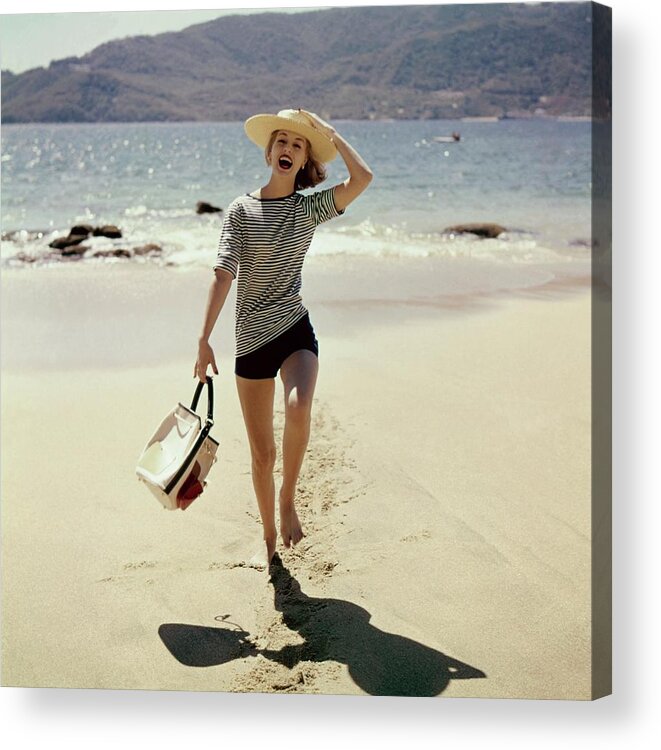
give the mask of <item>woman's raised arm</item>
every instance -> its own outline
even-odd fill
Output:
[[[345,163],[349,172],[349,178],[335,187],[334,198],[336,207],[340,212],[345,208],[367,188],[373,178],[373,174],[370,168],[364,160],[350,144],[329,124],[313,113],[304,110],[300,110],[308,119],[312,127],[318,130],[332,140]]]

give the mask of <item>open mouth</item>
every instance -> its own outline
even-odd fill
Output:
[[[292,165],[293,167],[293,162],[290,158],[286,156],[282,156],[281,158],[280,156],[278,163],[281,168],[286,170],[291,169]]]

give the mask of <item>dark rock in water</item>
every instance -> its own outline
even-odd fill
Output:
[[[93,236],[102,236],[110,238],[122,238],[122,233],[116,226],[112,225],[105,225],[101,227],[97,227],[93,229]]]
[[[458,234],[469,233],[485,238],[496,238],[502,233],[506,231],[506,228],[500,225],[492,223],[471,223],[453,226],[445,229],[444,232],[449,233],[454,233]]]
[[[76,244],[78,245],[72,245],[62,248],[60,252],[63,257],[76,258],[81,258],[90,247],[82,245]]]
[[[162,248],[158,245],[153,243],[149,243],[143,246],[135,247],[132,250],[134,255],[141,256],[162,254]]]
[[[82,235],[87,236],[93,232],[93,227],[90,225],[76,225],[70,229],[70,235]]]
[[[63,250],[65,248],[79,244],[90,236],[101,236],[113,239],[122,237],[121,231],[115,225],[107,225],[95,228],[89,225],[77,225],[72,227],[67,237],[59,237],[48,244],[51,248]]]
[[[78,245],[86,239],[88,235],[86,234],[70,234],[66,237],[57,238],[49,243],[49,247],[65,251],[64,250],[69,247]]]
[[[97,250],[92,252],[92,257],[98,258],[101,257],[108,257],[131,258],[131,252],[126,249],[112,249],[102,250]]]
[[[196,214],[211,213],[215,213],[222,212],[223,208],[216,207],[211,204],[202,201],[198,201],[196,205]]]

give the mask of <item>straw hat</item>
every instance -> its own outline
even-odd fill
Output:
[[[244,128],[247,136],[257,145],[265,149],[274,130],[284,130],[292,132],[307,138],[311,145],[313,154],[318,161],[326,163],[331,161],[337,156],[337,150],[333,142],[326,136],[311,126],[306,115],[298,110],[287,109],[279,111],[277,115],[265,114],[260,114],[250,117],[245,123]]]

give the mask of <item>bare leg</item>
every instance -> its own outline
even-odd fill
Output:
[[[295,496],[296,486],[309,440],[312,402],[318,373],[318,359],[310,350],[300,350],[289,356],[283,364],[280,373],[284,385],[285,407],[285,425],[283,437],[283,478],[279,496],[280,526],[283,543],[287,548],[300,542],[304,535],[295,507]]]
[[[238,392],[250,446],[252,461],[252,478],[263,527],[263,534],[266,548],[265,555],[258,555],[252,561],[260,567],[269,565],[276,551],[277,532],[275,522],[275,491],[273,473],[276,454],[273,426],[273,403],[275,388],[275,379],[252,380],[236,376]]]

